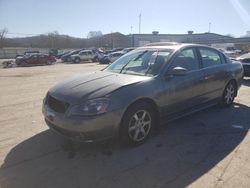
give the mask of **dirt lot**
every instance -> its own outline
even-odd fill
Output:
[[[226,109],[214,107],[173,122],[169,123],[156,133],[143,145],[133,148],[121,147],[116,141],[94,144],[73,144],[64,140],[48,129],[44,122],[41,110],[42,99],[50,87],[62,79],[78,73],[99,70],[105,66],[92,63],[75,65],[58,65],[20,68],[0,69],[0,188],[31,188],[58,187],[62,188],[77,187],[85,188],[105,187],[109,188],[126,187],[160,187],[233,187],[250,187],[250,135],[248,131],[250,126],[250,79],[245,80],[233,107]]]

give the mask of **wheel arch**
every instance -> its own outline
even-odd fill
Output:
[[[131,107],[139,103],[145,103],[149,105],[153,108],[155,113],[156,123],[155,128],[157,128],[159,124],[160,112],[158,107],[156,103],[152,98],[145,97],[137,99],[136,100],[129,104],[126,108],[126,109],[123,114],[121,119],[120,124],[120,126],[123,120],[125,115]]]

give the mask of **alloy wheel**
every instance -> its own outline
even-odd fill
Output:
[[[139,142],[146,138],[150,131],[152,122],[151,118],[150,113],[145,110],[141,110],[139,111],[138,111],[132,116],[130,120],[128,129],[128,133],[131,139],[136,142]]]
[[[233,102],[235,95],[235,88],[233,84],[232,83],[228,84],[228,85],[225,90],[224,100],[226,104],[231,104]]]

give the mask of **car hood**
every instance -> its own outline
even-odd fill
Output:
[[[151,79],[151,77],[130,75],[114,73],[105,71],[98,71],[93,73],[81,75],[76,76],[66,80],[59,83],[49,90],[49,94],[56,98],[70,103],[71,104],[76,104],[82,101],[95,98],[102,97],[113,92],[114,91],[122,87],[141,82],[145,80]]]

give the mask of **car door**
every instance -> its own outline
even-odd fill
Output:
[[[82,52],[81,59],[84,61],[88,60],[88,52],[86,51],[84,52]]]
[[[90,60],[94,59],[92,57],[92,52],[90,51],[88,51],[87,55],[87,59]]]
[[[203,77],[200,68],[200,63],[197,54],[196,48],[188,48],[179,52],[173,59],[170,63],[170,65],[164,76],[163,84],[162,103],[164,105],[163,110],[163,115],[168,115],[183,111],[196,106],[202,103],[204,99],[203,98],[203,91],[204,87],[201,81]],[[177,67],[185,68],[188,72],[184,75],[171,75],[171,71]]]
[[[36,64],[38,59],[36,53],[35,55],[31,55],[27,60],[27,63],[30,64],[35,65]]]
[[[223,55],[215,49],[203,47],[199,47],[198,53],[201,59],[202,65],[202,71],[204,76],[203,80],[204,88],[204,96],[207,102],[217,98],[221,96],[225,87],[226,81],[228,76],[227,71],[227,65]]]
[[[38,60],[37,58],[37,63],[35,64],[46,64],[48,60],[47,57],[48,56],[43,55],[39,55],[37,56]]]

